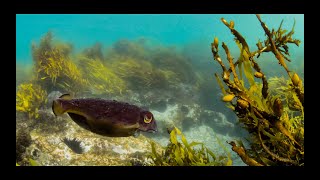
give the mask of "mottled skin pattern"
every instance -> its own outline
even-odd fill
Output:
[[[122,102],[112,100],[96,99],[73,99],[69,100],[61,99],[56,99],[55,103],[59,104],[64,113],[67,112],[74,122],[76,122],[80,126],[86,129],[98,134],[111,137],[124,137],[134,135],[138,131],[157,131],[157,126],[152,113],[137,106]],[[143,122],[146,115],[150,118],[153,120],[149,123]]]

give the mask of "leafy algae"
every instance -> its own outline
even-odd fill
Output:
[[[170,142],[160,154],[156,150],[154,142],[151,141],[152,152],[150,153],[150,157],[153,161],[153,165],[160,166],[215,166],[232,165],[231,155],[229,153],[227,157],[223,156],[217,156],[209,149],[202,143],[198,142],[193,142],[189,143],[183,133],[177,128],[174,126],[170,133]],[[200,150],[193,147],[198,145],[200,145]],[[181,139],[181,143],[178,139],[179,136]]]

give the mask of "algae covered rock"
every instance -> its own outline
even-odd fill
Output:
[[[148,165],[150,160],[147,157],[147,153],[151,151],[150,141],[151,140],[142,135],[136,137],[125,137],[113,138],[100,136],[85,130],[84,130],[66,117],[62,119],[67,122],[65,123],[66,129],[59,131],[55,130],[55,133],[47,133],[46,131],[35,129],[30,133],[33,143],[27,149],[28,156],[37,162],[37,164],[44,166],[89,166],[108,166],[139,165]],[[79,146],[82,150],[82,153],[78,153],[72,150],[64,141],[65,138],[71,139],[76,138],[79,142]],[[47,132],[51,128],[57,129],[54,124],[47,126]],[[158,144],[156,149],[160,150],[161,148]]]
[[[17,138],[16,139],[16,162],[19,162],[19,164],[25,164],[25,160],[27,155],[25,153],[27,148],[31,145],[32,141],[31,137],[27,128],[23,128],[25,129],[20,129],[16,134]]]

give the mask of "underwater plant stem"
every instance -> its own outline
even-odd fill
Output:
[[[286,71],[292,82],[294,82],[293,78],[294,77],[290,75],[290,72],[284,60],[285,60],[282,54],[278,51],[274,41],[272,38],[272,35],[270,31],[266,25],[261,19],[260,15],[256,14],[257,17],[260,23],[263,28],[269,39],[270,46],[271,50],[275,56],[278,60],[280,65],[282,65]],[[294,85],[296,88],[295,92],[297,93],[299,100],[300,100],[302,105],[304,106],[304,94],[303,94],[298,86]],[[293,29],[291,32],[293,33]]]
[[[262,74],[263,74],[262,79],[263,86],[262,89],[262,94],[265,99],[267,98],[268,94],[268,83],[266,77],[262,71],[258,64],[253,58],[252,55],[249,59],[253,64],[253,68],[258,72]]]
[[[273,121],[272,119],[273,124],[270,124],[273,126],[280,132],[287,137],[292,141],[298,145],[300,149],[301,147],[301,145],[295,140],[290,132],[283,126],[282,122],[278,119],[274,119]],[[259,116],[259,118],[264,121],[260,121],[264,123],[261,124],[265,124],[268,123],[268,127],[270,125],[269,121],[265,119],[261,113],[259,113],[259,111],[255,109],[254,110],[255,114]]]
[[[259,140],[263,149],[272,157],[277,160],[282,162],[294,164],[292,165],[298,165],[298,163],[297,162],[290,159],[281,157],[278,155],[270,151],[268,147],[263,143],[261,136],[261,127],[259,124],[258,129],[258,134]]]
[[[301,147],[301,145],[294,139],[292,135],[283,125],[281,121],[277,121],[276,123],[275,121],[275,126],[278,130],[292,141],[299,146],[300,149]]]
[[[269,50],[271,49],[266,46],[261,49],[256,51],[251,54],[251,57],[254,57],[261,54],[261,53],[271,51]]]
[[[279,119],[274,119],[276,120],[271,121],[275,123],[271,124],[273,126],[280,132],[287,137],[296,144],[297,144],[300,149],[301,147],[301,145],[295,140],[290,132],[284,127],[282,123]],[[257,116],[261,119],[261,123],[259,127],[258,128],[260,127],[261,129],[261,124],[266,124],[268,126],[270,125],[269,121],[268,121],[263,117],[261,113],[258,112],[258,110],[254,109],[255,114],[257,114]]]
[[[249,54],[250,54],[249,46],[248,46],[247,42],[246,42],[244,37],[236,30],[234,28],[234,23],[232,23],[232,25],[226,22],[227,21],[223,18],[221,18],[221,21],[229,28],[232,33],[236,38],[238,40],[239,40],[243,47],[245,51]]]
[[[258,65],[254,60],[252,55],[258,54],[269,49],[266,47],[263,48],[257,52],[253,53],[250,53],[249,47],[244,37],[236,30],[235,30],[233,26],[231,26],[231,22],[229,25],[222,17],[222,22],[230,29],[232,33],[241,44],[244,49],[250,57],[249,60],[253,63],[253,67],[256,71],[261,73],[264,74],[261,72],[261,68]],[[223,43],[222,45],[226,52],[228,61],[229,61],[230,65],[230,69],[232,73],[233,72],[236,85],[239,82],[237,76],[235,72],[235,67],[238,63],[238,60],[234,65],[232,62],[232,58],[226,45]],[[262,77],[263,83],[262,94],[265,99],[268,95],[268,84],[265,76]]]
[[[262,94],[265,99],[267,98],[268,94],[268,84],[267,80],[265,76],[263,76],[262,79],[263,85],[262,90]]]
[[[231,71],[233,73],[234,79],[234,81],[238,86],[240,83],[237,76],[234,64],[233,63],[233,59],[227,46],[223,41],[222,46],[224,49],[227,56],[227,60],[228,59]]]
[[[218,54],[217,48],[216,50],[213,43],[212,44],[212,52],[214,56],[214,58],[220,65],[223,71],[222,77],[224,78],[222,79],[229,79],[230,74],[227,70],[225,66],[222,61],[222,60]]]
[[[227,94],[225,89],[220,79],[220,78],[216,72],[215,74],[214,74],[220,88],[223,94],[226,95]]]
[[[244,163],[250,166],[264,166],[247,155],[244,148],[242,147],[238,147],[232,140],[229,144],[232,146],[232,150],[238,154]]]
[[[299,89],[301,88],[295,87],[295,91],[300,101],[302,106],[304,107],[304,93]]]
[[[230,89],[235,92],[242,92],[242,90],[235,84],[231,82],[230,81],[230,71],[226,69],[225,65],[223,63],[221,58],[218,53],[218,51],[215,47],[213,42],[211,45],[212,45],[212,51],[214,59],[219,63],[223,71],[222,74],[223,80]]]
[[[261,25],[263,28],[269,39],[269,43],[270,43],[271,50],[275,56],[278,60],[281,66],[282,65],[284,67],[287,72],[289,72],[289,71],[283,57],[279,51],[277,50],[274,40],[272,39],[272,35],[270,31],[263,21],[261,19],[260,15],[256,14],[258,15],[256,15],[261,24]]]

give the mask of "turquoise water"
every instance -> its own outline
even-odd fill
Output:
[[[223,17],[227,20],[234,20],[236,29],[244,35],[248,40],[249,44],[255,48],[253,43],[256,43],[259,37],[263,38],[264,33],[255,15],[242,15],[236,14],[228,15],[224,14],[206,15],[177,15],[173,14],[167,15],[158,14],[128,15],[124,14],[114,15],[27,15],[20,14],[16,16],[16,61],[27,63],[31,62],[31,41],[39,42],[39,39],[47,32],[51,30],[56,38],[73,44],[77,51],[90,46],[99,41],[106,46],[111,44],[119,39],[135,39],[140,37],[144,37],[165,45],[170,45],[179,47],[193,43],[197,44],[198,50],[202,51],[210,56],[210,44],[213,40],[213,37],[218,36],[220,40],[225,42],[229,45],[234,47],[233,38],[230,34],[229,30],[221,23],[220,18]],[[300,48],[292,47],[293,57],[296,53],[299,57],[303,57],[304,49],[304,15],[274,15],[262,15],[263,19],[269,27],[277,28],[283,18],[284,21],[283,27],[291,29],[294,20],[296,20],[295,37],[302,41]]]

